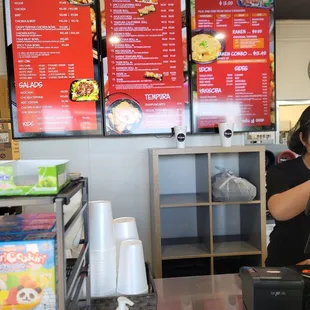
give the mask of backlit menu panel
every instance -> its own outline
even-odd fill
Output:
[[[273,1],[255,0],[236,0],[232,1],[212,0],[208,1],[196,0],[192,9],[192,27],[191,50],[193,74],[192,79],[193,123],[195,132],[203,132],[212,130],[221,122],[229,121],[234,122],[236,131],[243,131],[258,128],[269,129],[273,127],[274,117],[274,76]]]
[[[187,70],[186,29],[182,19],[182,13],[185,9],[185,2],[182,7],[180,0],[164,0],[120,0],[116,2],[105,1],[107,55],[106,90],[106,133],[110,135],[160,133],[170,133],[173,126],[186,124],[186,106],[188,102],[188,93],[187,82],[184,76]]]
[[[14,123],[14,137],[34,137],[42,135],[85,135],[102,133],[101,105],[99,100],[100,92],[100,85],[97,60],[92,57],[97,47],[94,43],[94,38],[96,34],[96,26],[95,5],[81,5],[80,0],[56,0],[44,3],[44,9],[42,9],[42,1],[11,0],[6,2],[7,36],[7,52],[8,58],[13,60],[11,66],[9,61],[9,74],[15,82],[10,85],[13,117],[18,120]]]

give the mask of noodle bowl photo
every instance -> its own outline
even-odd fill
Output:
[[[197,63],[205,64],[214,62],[220,57],[225,48],[225,44],[223,39],[216,32],[212,30],[196,30],[193,35],[191,40],[192,50],[192,60]]]

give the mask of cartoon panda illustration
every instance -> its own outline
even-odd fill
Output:
[[[23,286],[19,286],[21,287],[18,287],[18,291],[17,293],[16,300],[18,305],[24,305],[23,309],[32,309],[36,307],[40,302],[41,298],[41,294],[42,290],[41,288],[34,288],[36,289],[30,288],[24,288]]]

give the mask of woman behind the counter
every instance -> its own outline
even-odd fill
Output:
[[[266,266],[272,266],[277,267],[281,266],[304,265],[310,265],[310,255],[304,255],[304,249],[310,233],[310,216],[306,216],[304,212],[309,200],[310,194],[310,106],[302,114],[297,124],[290,133],[288,145],[290,150],[301,156],[293,160],[282,163],[269,169],[267,173],[267,202],[269,210],[276,221],[276,225],[270,237],[270,243],[268,247],[268,256],[266,262]]]

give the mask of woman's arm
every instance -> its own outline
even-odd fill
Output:
[[[310,181],[306,182],[293,188],[277,194],[272,195],[268,201],[268,208],[272,215],[276,220],[283,221],[290,220],[304,211],[308,203],[310,195]],[[279,179],[278,179],[278,182],[284,181]],[[268,182],[267,187],[268,189]]]

